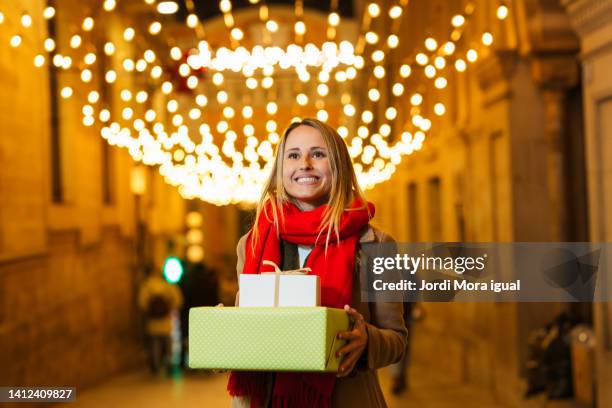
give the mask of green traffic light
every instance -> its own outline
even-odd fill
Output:
[[[180,281],[183,273],[183,267],[181,261],[176,257],[168,257],[164,263],[163,272],[165,279],[170,283],[174,284]]]

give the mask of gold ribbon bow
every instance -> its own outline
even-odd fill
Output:
[[[277,264],[272,261],[267,260],[263,260],[262,263],[273,267],[275,271],[273,272],[262,272],[261,274],[275,274],[274,291],[274,307],[278,307],[279,298],[280,275],[306,275],[311,272],[311,268],[308,267],[291,270],[285,271],[281,271]]]

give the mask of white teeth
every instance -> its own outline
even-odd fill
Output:
[[[313,183],[317,181],[317,178],[313,177],[300,177],[298,178],[297,179],[297,183],[302,184],[304,184]]]

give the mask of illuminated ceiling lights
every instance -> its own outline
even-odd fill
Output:
[[[78,67],[82,81],[88,83],[87,104],[83,106],[83,124],[90,127],[97,121],[102,125],[101,134],[111,145],[126,148],[134,159],[148,165],[157,165],[166,182],[176,186],[185,198],[199,198],[218,205],[242,201],[253,202],[259,195],[262,182],[269,172],[273,146],[279,139],[276,115],[286,107],[267,100],[266,108],[265,133],[258,138],[259,131],[252,124],[233,121],[252,118],[255,114],[249,104],[238,110],[226,103],[235,93],[224,90],[223,70],[242,71],[249,89],[274,87],[275,67],[294,68],[300,82],[321,81],[320,94],[330,95],[335,86],[331,81],[363,80],[365,75],[372,75],[379,80],[387,76],[385,68],[399,69],[398,76],[387,75],[393,83],[393,95],[398,98],[412,85],[400,83],[410,76],[413,69],[408,63],[400,66],[382,65],[388,53],[400,43],[393,26],[384,42],[368,25],[362,32],[363,45],[356,43],[355,48],[329,41],[318,47],[312,44],[304,46],[293,44],[288,47],[255,46],[250,50],[233,43],[232,49],[211,49],[206,41],[200,41],[200,45],[178,71],[188,87],[194,89],[193,100],[178,97],[179,87],[152,51],[142,51],[142,57],[124,58],[101,73],[108,83],[120,83],[118,75],[135,70],[149,76],[166,99],[160,110],[138,106],[149,99],[149,93],[136,88],[120,90],[122,104],[117,115],[98,105],[101,93],[92,88],[98,81],[92,81],[92,70],[96,73],[97,54],[90,52],[81,57],[65,55],[65,44],[56,45],[51,37],[45,40],[44,47],[48,52],[56,52],[52,63],[63,69]],[[409,97],[413,106],[402,138],[388,145],[386,141],[396,123],[378,123],[378,129],[369,130],[365,125],[373,122],[373,112],[351,102],[351,94],[341,93],[344,117],[355,117],[363,122],[351,125],[341,116],[338,131],[347,142],[360,184],[367,189],[390,178],[402,156],[420,149],[433,123],[424,116],[430,106],[420,93]],[[468,50],[454,37],[441,45],[433,38],[426,39],[424,50],[416,50],[421,67],[413,67],[433,81],[436,88],[441,89],[447,86],[446,78],[439,76],[448,64],[459,71],[467,69],[467,62],[477,61],[482,46],[491,46],[494,37],[485,31]],[[217,88],[213,111],[218,109],[219,116],[206,118],[210,125],[201,120],[209,100],[198,89],[197,67],[209,67],[213,86]],[[295,100],[299,106],[314,105],[318,119],[328,120],[334,113],[299,91]],[[330,58],[310,67],[321,67],[310,75],[298,52]],[[391,103],[387,96],[382,101],[379,82],[366,87],[369,99],[384,104]],[[103,50],[107,55],[123,55],[123,42],[105,43]],[[84,46],[91,49],[84,34],[71,33],[70,44],[74,49]],[[399,116],[394,104],[381,107],[384,113],[382,120],[393,121]],[[455,15],[450,23],[457,29],[466,26],[471,12],[465,11],[465,15]],[[377,3],[370,3],[364,18],[385,17]],[[158,21],[144,22],[150,35],[159,35],[163,27]],[[388,18],[395,19],[401,17],[405,1],[397,0],[403,6],[392,6],[388,12]],[[364,67],[364,44],[377,45],[369,52],[375,64]],[[244,38],[245,33],[232,24],[227,33],[235,40]],[[99,26],[87,18],[76,23],[85,32]],[[123,27],[123,41],[131,42],[137,35],[131,27]],[[326,18],[328,26],[340,25],[340,16],[331,11]],[[186,52],[174,46],[170,51],[172,60],[181,61]],[[434,114],[443,116],[447,107],[432,100]],[[32,58],[36,66],[43,66],[48,58],[40,54]],[[190,119],[200,121],[195,136],[187,124]],[[340,61],[341,49],[350,50],[351,61]],[[107,12],[115,8],[117,1],[105,0],[103,6]],[[79,94],[66,87],[61,92],[62,97],[69,98]],[[300,19],[293,29],[305,33],[307,27]],[[234,60],[217,64],[213,62],[220,54]],[[21,33],[14,33],[15,48],[21,45]],[[254,70],[262,68],[263,78],[253,78]],[[231,1],[224,0],[221,6],[231,12]],[[217,145],[215,131],[221,134],[222,149]],[[21,19],[21,26],[29,26],[28,17]],[[139,41],[133,45],[136,50],[147,42]],[[199,25],[185,21],[188,27],[195,29]],[[264,24],[270,21],[279,25],[266,14]],[[246,145],[236,141],[246,136]],[[303,112],[291,110],[294,117]],[[155,0],[144,0],[153,5]],[[334,59],[338,64],[332,68]]]

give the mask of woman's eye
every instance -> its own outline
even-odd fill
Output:
[[[290,159],[296,159],[298,158],[298,154],[296,153],[290,153],[286,156]]]
[[[326,157],[326,154],[322,151],[317,151],[313,153],[313,157],[320,158]]]

